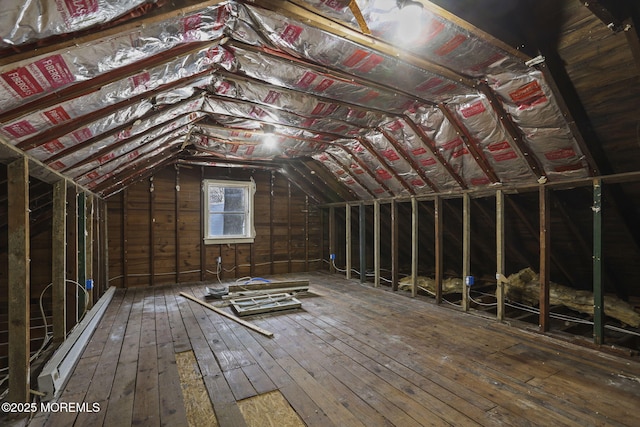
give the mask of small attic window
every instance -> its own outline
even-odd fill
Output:
[[[255,183],[251,181],[204,180],[203,189],[205,196],[204,214],[205,220],[205,233],[204,238],[205,244],[240,243],[253,243],[255,236],[253,216],[254,212],[254,205]]]

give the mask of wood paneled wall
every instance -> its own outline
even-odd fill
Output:
[[[111,285],[122,287],[144,286],[199,281],[216,281],[217,256],[222,258],[221,279],[254,277],[291,272],[313,271],[322,268],[322,228],[320,211],[301,190],[277,172],[180,166],[170,166],[163,169],[150,178],[131,186],[107,200],[108,213],[109,273]],[[203,245],[201,185],[203,179],[224,179],[246,181],[253,178],[256,184],[255,205],[255,223],[256,237],[253,244]]]

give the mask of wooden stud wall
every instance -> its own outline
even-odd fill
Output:
[[[165,167],[151,178],[132,185],[124,192],[119,193],[108,199],[109,270],[110,284],[123,287],[156,285],[179,282],[189,282],[201,280],[216,281],[217,258],[222,257],[221,279],[239,278],[248,276],[255,277],[292,272],[314,271],[322,267],[322,232],[320,212],[299,189],[280,174],[265,171],[231,170],[220,173],[220,169],[179,167]],[[255,222],[256,238],[254,243],[211,245],[202,245],[201,220],[201,182],[203,178],[247,181],[253,177],[256,184],[255,205]]]

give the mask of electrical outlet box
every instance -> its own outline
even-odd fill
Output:
[[[217,259],[217,264],[221,264],[222,263],[222,259],[221,256],[218,256]]]
[[[475,280],[474,276],[466,276],[465,278],[465,282],[466,286],[470,286],[474,285],[475,281]]]
[[[335,254],[330,254],[330,260],[335,260],[336,256]]]

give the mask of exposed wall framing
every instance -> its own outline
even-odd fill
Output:
[[[204,280],[216,281],[217,257],[222,259],[220,279],[261,276],[318,269],[322,264],[321,228],[319,211],[309,203],[307,196],[280,174],[271,171],[230,169],[220,173],[206,167],[172,166],[161,169],[151,177],[135,184],[107,199],[109,210],[109,270],[110,284],[121,287],[145,286]],[[253,244],[204,245],[202,241],[202,200],[201,180],[211,179],[254,180],[256,184],[255,204],[256,210],[255,221],[256,239]]]

